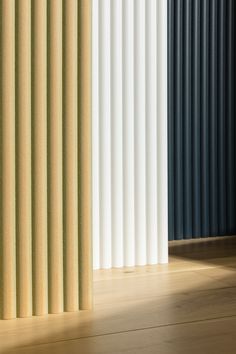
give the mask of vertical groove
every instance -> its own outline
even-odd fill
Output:
[[[123,145],[122,132],[122,0],[111,0],[111,152],[112,156],[111,161],[112,187],[112,240],[113,238],[112,247],[112,267],[121,267],[123,264],[123,190],[123,177],[122,179],[123,170],[122,143]]]
[[[99,48],[100,46],[99,55],[99,93],[100,97],[99,116],[100,132],[99,130],[100,146],[100,155],[99,159],[100,165],[100,233],[101,237],[100,242],[100,252],[101,262],[100,266],[103,268],[107,268],[111,267],[111,251],[112,247],[111,230],[111,138],[110,95],[110,17],[110,0],[100,0],[99,5]]]
[[[16,94],[16,186],[16,225],[17,269],[17,315],[20,317],[27,317],[32,315],[32,238],[31,240],[32,230],[31,199],[31,4],[30,0],[16,0]]]
[[[78,292],[79,288],[78,277],[78,223],[78,109],[77,105],[78,99],[78,90],[77,86],[78,80],[78,56],[77,51],[78,33],[78,15],[77,0],[64,0],[63,7],[63,70],[63,160],[64,172],[63,176],[64,198],[64,277],[64,307],[65,311],[76,311],[79,307],[79,296]]]
[[[124,266],[133,266],[135,262],[134,252],[135,248],[135,233],[134,226],[135,228],[134,194],[134,105],[134,68],[133,64],[134,56],[134,49],[132,45],[134,36],[134,0],[123,0],[123,140],[123,170],[124,188],[123,192],[124,200],[124,208],[123,212],[124,218]]]
[[[92,231],[91,227],[92,219],[92,200],[91,187],[92,181],[91,158],[91,58],[91,9],[91,0],[80,0],[78,13],[79,33],[79,92],[78,100],[79,106],[79,115],[78,119],[79,125],[79,196],[79,233],[80,237],[79,250],[79,262],[80,280],[79,284],[80,294],[79,304],[81,310],[91,309],[92,305],[92,247],[91,243]]]
[[[151,0],[146,3],[146,170],[147,179],[146,183],[147,203],[147,233],[146,237],[147,247],[147,264],[155,264],[158,262],[157,251],[157,232],[158,228],[157,221],[157,156],[157,84],[157,4],[156,0]]]
[[[134,114],[135,118],[134,127],[134,140],[135,150],[134,154],[135,174],[135,264],[140,265],[146,264],[146,187],[146,173],[145,169],[146,165],[145,154],[145,132],[146,128],[145,113],[145,0],[136,0],[134,4],[134,75],[135,79],[134,92]]]
[[[48,3],[48,239],[48,261],[49,297],[49,313],[57,313],[63,311],[63,235],[62,182],[62,4],[61,0],[50,0]]]
[[[1,175],[0,196],[1,199],[0,218],[1,227],[0,232],[0,259],[1,265],[0,303],[1,317],[4,319],[10,319],[16,317],[16,268],[15,245],[15,15],[15,4],[14,0],[2,0],[0,4],[1,25],[0,32],[0,46],[1,50],[0,73],[1,82],[0,93],[0,105],[1,123],[0,130],[1,134],[0,141],[1,146],[0,153],[1,153],[0,160],[1,165],[0,171]]]
[[[32,174],[33,178],[32,183],[32,189],[33,193],[32,206],[33,213],[32,217],[33,239],[33,312],[36,315],[46,314],[48,311],[48,274],[47,270],[48,266],[47,259],[47,0],[38,1],[34,0],[32,2]]]

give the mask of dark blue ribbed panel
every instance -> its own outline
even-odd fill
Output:
[[[184,190],[187,190],[183,194],[183,233],[186,237],[191,238],[192,236],[192,167],[192,123],[191,116],[192,104],[191,100],[192,94],[192,74],[191,70],[192,50],[191,46],[192,20],[192,5],[191,1],[184,1],[183,18],[183,26],[184,30],[183,35],[183,96],[187,98],[183,102],[183,182]]]
[[[169,80],[168,89],[168,117],[172,117],[168,121],[168,141],[174,142],[174,118],[173,120],[175,106],[174,101],[174,85],[175,81],[174,72],[175,68],[174,57],[174,40],[168,40],[168,77],[172,79]],[[175,203],[174,184],[175,186],[173,175],[174,177],[175,162],[174,143],[168,145],[168,167],[169,171],[168,186],[168,209],[169,231],[169,236],[173,237],[175,230],[175,220],[174,207]],[[174,38],[175,31],[174,14],[174,7],[171,0],[168,3],[168,38]]]
[[[218,235],[218,163],[217,159],[218,153],[218,144],[217,133],[218,129],[217,118],[217,87],[218,83],[217,72],[217,45],[218,41],[217,36],[218,12],[217,0],[211,0],[210,23],[210,30],[209,34],[210,42],[210,57],[209,80],[209,117],[210,121],[209,140],[209,149],[210,159],[209,164],[210,172],[209,170],[210,183],[209,187],[210,197],[210,235]]]
[[[176,239],[236,234],[236,147],[235,98],[235,0],[168,0],[169,21],[168,26],[168,46],[169,104],[168,108],[169,116],[169,240]]]

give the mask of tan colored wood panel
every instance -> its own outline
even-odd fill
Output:
[[[47,0],[33,0],[32,3],[32,174],[33,178],[32,183],[32,207],[33,213],[32,217],[33,243],[33,312],[36,316],[48,313],[48,263],[47,244],[48,240],[47,235],[47,146]]]
[[[48,93],[48,183],[48,240],[49,238],[48,261],[49,297],[49,313],[55,313],[63,312],[64,307],[63,300],[63,184],[62,179],[63,169],[63,145],[62,108],[62,0],[49,0],[48,4]]]
[[[29,316],[91,308],[92,299],[91,216],[91,2],[86,0],[0,0],[0,48],[1,52],[0,65],[0,250],[0,317],[4,319]]]
[[[0,196],[1,200],[0,213],[0,271],[1,275],[0,282],[0,307],[1,317],[5,319],[15,318],[16,312],[16,266],[15,243],[15,15],[14,0],[2,0],[0,3],[1,28],[0,29],[0,50],[1,54],[0,63],[0,133],[0,175]]]
[[[79,33],[78,46],[79,55],[78,60],[78,70],[79,90],[78,95],[79,113],[79,125],[78,129],[79,137],[79,221],[79,235],[80,239],[79,246],[79,274],[80,296],[80,309],[90,309],[92,306],[92,246],[91,242],[92,236],[92,196],[91,192],[92,184],[91,155],[92,149],[91,134],[92,136],[91,121],[91,34],[91,1],[85,0],[78,1],[78,22],[79,26],[78,33]]]
[[[16,0],[15,4],[16,18],[16,153],[16,223],[17,279],[17,315],[20,317],[27,317],[32,315],[32,215],[31,211],[32,207],[31,198],[31,127],[31,0]]]
[[[64,155],[63,157],[64,171],[64,243],[65,247],[64,252],[64,275],[65,297],[65,311],[75,311],[79,309],[79,303],[78,292],[79,288],[78,277],[78,190],[78,88],[77,90],[78,76],[77,64],[78,58],[77,45],[78,37],[77,33],[78,19],[78,10],[77,5],[78,1],[74,0],[64,0],[63,5],[64,16],[63,21],[64,29],[63,50],[64,56],[63,60],[64,74],[64,84],[63,99],[64,109],[63,113],[64,141]]]

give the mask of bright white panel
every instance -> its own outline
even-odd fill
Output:
[[[111,88],[110,81],[110,0],[99,0],[99,166],[100,170],[99,177],[100,209],[99,207],[100,215],[100,268],[110,268],[112,264],[111,255],[111,127],[110,92]]]
[[[168,261],[167,156],[167,0],[93,0],[93,234],[94,268],[105,268],[163,263]]]
[[[157,108],[158,106],[157,115],[157,119],[158,123],[157,130],[158,133],[157,138],[158,164],[158,199],[158,257],[159,263],[168,263],[168,149],[167,145],[168,143],[167,136],[168,138],[167,123],[167,0],[158,0],[157,19],[158,50],[157,61]]]
[[[145,0],[135,0],[134,3],[134,83],[135,81],[134,90],[134,129],[135,151],[135,252],[135,265],[142,265],[146,264],[146,173],[145,144],[146,121],[145,112],[145,57],[146,53],[145,42]]]
[[[147,246],[147,264],[155,264],[158,262],[157,243],[157,233],[158,229],[157,220],[158,215],[157,204],[157,0],[149,0],[146,5],[146,155],[147,163],[146,167],[147,183],[147,232],[146,236]]]
[[[99,219],[100,217],[99,209],[100,211],[99,196],[99,59],[98,55],[99,51],[99,8],[98,6],[99,0],[93,0],[92,7],[92,39],[93,43],[92,48],[92,78],[93,82],[92,87],[92,179],[93,187],[92,185],[93,199],[92,207],[93,221],[93,260],[94,268],[96,269],[100,268],[100,225]]]
[[[122,0],[111,0],[111,155],[112,153],[111,162],[111,166],[112,182],[111,186],[112,194],[112,263],[113,267],[119,267],[123,266],[123,146],[122,97]]]
[[[124,266],[131,266],[135,265],[135,221],[134,217],[135,213],[134,206],[134,0],[123,0],[123,154],[124,168],[123,172],[124,184],[124,204],[123,208],[124,222]]]

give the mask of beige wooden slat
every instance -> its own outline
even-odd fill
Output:
[[[32,3],[32,174],[33,178],[32,183],[33,197],[32,201],[33,211],[32,221],[33,225],[33,311],[36,316],[48,313],[48,289],[47,244],[47,4],[47,0],[33,0]]]
[[[32,249],[31,238],[32,232],[31,197],[31,0],[16,0],[15,6],[16,20],[16,153],[16,217],[17,261],[17,315],[20,317],[27,317],[32,315]]]
[[[15,57],[15,7],[14,0],[1,0],[0,5],[1,26],[0,33],[0,50],[1,54],[0,59],[0,117],[1,115],[0,124],[0,142],[1,146],[0,151],[0,198],[1,203],[0,210],[0,271],[1,275],[0,280],[0,303],[1,317],[4,319],[14,318],[16,314],[16,268],[15,245],[15,67],[14,63]]]
[[[49,26],[48,31],[48,65],[48,132],[48,214],[49,250],[48,262],[49,282],[49,313],[57,313],[63,311],[63,202],[62,169],[62,0],[50,0],[48,3],[48,22]]]
[[[63,44],[63,73],[64,77],[63,88],[63,121],[64,143],[64,158],[63,162],[64,170],[64,215],[64,285],[65,311],[75,311],[79,309],[78,296],[78,292],[79,288],[78,283],[78,121],[78,106],[77,108],[78,96],[77,83],[78,79],[77,62],[78,58],[77,51],[78,49],[77,44],[78,38],[77,34],[78,18],[77,13],[78,9],[77,7],[78,1],[74,0],[64,0],[63,7],[64,15],[63,28],[64,33]]]
[[[92,305],[92,254],[91,235],[92,231],[91,224],[92,215],[91,198],[92,198],[91,191],[92,182],[91,177],[92,172],[91,169],[91,1],[84,0],[80,0],[78,12],[79,34],[78,49],[79,55],[78,62],[79,80],[78,78],[79,90],[78,95],[79,115],[79,125],[78,129],[79,137],[79,265],[80,303],[80,309],[90,309]]]

